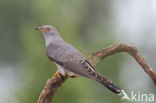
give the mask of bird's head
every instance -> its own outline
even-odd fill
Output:
[[[56,28],[50,25],[43,25],[43,26],[35,28],[35,30],[37,30],[41,31],[44,36],[52,36],[56,34],[57,34],[57,30],[55,29]]]

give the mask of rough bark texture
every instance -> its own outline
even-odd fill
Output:
[[[156,73],[146,62],[137,50],[136,48],[125,44],[117,43],[113,45],[100,51],[91,53],[92,54],[88,57],[88,61],[94,66],[97,66],[95,65],[106,57],[114,54],[120,52],[125,52],[129,54],[133,57],[134,57],[137,62],[138,62],[143,69],[149,76],[153,81],[156,86]],[[55,92],[67,78],[67,77],[62,76],[62,74],[59,78],[58,75],[55,74],[54,76],[47,81],[47,83],[41,93],[38,100],[38,103],[50,103]]]

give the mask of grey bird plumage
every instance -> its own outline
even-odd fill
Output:
[[[92,66],[80,52],[75,48],[63,40],[59,33],[58,32],[53,26],[49,25],[44,25],[44,26],[36,28],[36,29],[41,31],[45,39],[46,45],[46,53],[49,59],[55,63],[58,67],[58,72],[62,74],[63,75],[68,75],[72,77],[73,76],[83,76],[97,81],[101,83],[106,87],[112,91],[118,94],[121,93],[121,89],[115,85],[109,80],[104,77],[100,74],[96,72],[94,68]]]

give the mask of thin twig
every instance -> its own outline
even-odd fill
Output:
[[[139,53],[136,48],[125,44],[117,43],[113,45],[100,51],[91,53],[92,54],[88,57],[88,61],[95,67],[97,63],[104,59],[106,57],[114,54],[120,52],[125,52],[129,54],[135,58],[135,59],[141,66],[144,70],[149,76],[153,81],[156,86],[156,72],[150,67]],[[39,97],[38,102],[39,103],[50,103],[55,92],[67,78],[67,77],[62,76],[58,78],[56,74],[54,76],[47,81],[47,83],[44,88]]]

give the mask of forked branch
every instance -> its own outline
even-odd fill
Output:
[[[125,52],[129,54],[133,57],[135,58],[135,59],[140,65],[143,69],[149,76],[153,81],[156,86],[156,73],[146,62],[137,50],[136,48],[125,44],[117,43],[113,45],[97,52],[95,52],[91,53],[89,57],[88,56],[88,60],[93,66],[97,66],[95,65],[106,57],[114,54],[120,52]],[[47,81],[47,83],[41,93],[38,100],[38,103],[50,103],[55,92],[67,78],[68,77],[65,77],[61,75],[61,77],[57,77],[56,73],[54,76]]]

